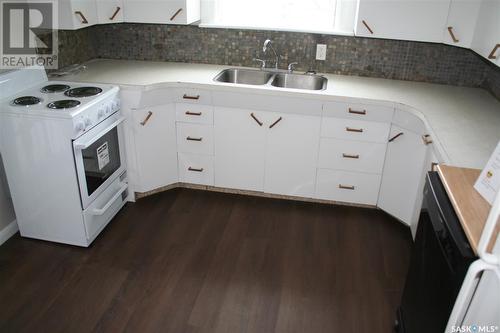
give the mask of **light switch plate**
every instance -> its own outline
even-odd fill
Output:
[[[316,55],[316,60],[326,60],[326,56],[327,46],[326,44],[317,44]]]

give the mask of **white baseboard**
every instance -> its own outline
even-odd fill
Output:
[[[13,221],[0,231],[0,245],[1,245],[5,242],[11,237],[19,230],[18,227],[16,220]]]

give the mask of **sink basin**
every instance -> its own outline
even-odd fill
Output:
[[[236,69],[226,69],[217,75],[214,80],[219,82],[230,83],[242,84],[257,85],[264,85],[270,80],[274,73],[258,70]]]
[[[270,85],[277,87],[297,89],[316,90],[322,90],[326,89],[327,83],[328,80],[324,77],[318,75],[306,74],[278,73],[275,77]]]

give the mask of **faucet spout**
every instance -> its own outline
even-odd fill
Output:
[[[276,60],[275,63],[275,69],[278,69],[279,67],[279,61],[280,57],[274,48],[270,39],[266,39],[263,46],[263,52],[266,53],[268,48],[273,52]]]

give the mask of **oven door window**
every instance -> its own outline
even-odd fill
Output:
[[[120,168],[121,164],[119,144],[117,127],[115,127],[90,146],[82,151],[82,155],[88,196],[90,196],[111,176]]]

